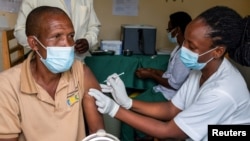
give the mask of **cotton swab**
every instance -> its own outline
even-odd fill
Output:
[[[126,74],[123,72],[119,74],[117,75],[119,76]],[[107,82],[107,80],[103,81],[106,82]]]

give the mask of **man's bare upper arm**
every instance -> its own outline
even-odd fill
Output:
[[[89,88],[95,88],[99,90],[101,89],[99,83],[94,75],[88,66],[84,65],[83,64],[84,74],[84,88],[87,88],[84,90],[87,90],[88,92]]]
[[[90,88],[94,88],[100,90],[101,90],[100,86],[94,75],[89,68],[85,65],[83,65],[84,71],[84,90],[83,105],[85,116],[89,128],[89,132],[92,133],[97,132],[98,129],[104,129],[104,125],[102,115],[98,112],[94,97],[93,97],[89,95],[88,96],[88,92]]]

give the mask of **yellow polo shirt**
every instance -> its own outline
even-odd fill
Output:
[[[79,83],[83,83],[78,79],[83,77],[83,73],[78,71],[83,71],[83,67],[81,61],[75,61],[70,71],[63,73],[59,82],[56,92],[54,101],[51,97],[42,87],[35,82],[30,70],[30,63],[33,53],[31,53],[28,58],[23,63],[3,72],[0,73],[0,138],[6,139],[9,138],[19,137],[19,141],[80,141],[85,137],[84,120],[82,109],[83,88],[79,87]]]

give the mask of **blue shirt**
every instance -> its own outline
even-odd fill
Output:
[[[167,78],[168,80],[169,85],[175,89],[177,90],[175,90],[167,88],[160,84],[154,87],[153,88],[155,92],[161,92],[167,100],[173,99],[172,98],[187,78],[189,74],[190,70],[190,69],[185,66],[182,62],[180,58],[180,47],[178,46],[177,45],[171,53],[167,69],[162,76],[163,78]]]

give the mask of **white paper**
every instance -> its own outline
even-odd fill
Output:
[[[138,16],[138,8],[139,0],[113,0],[113,15],[129,16]]]
[[[0,0],[0,11],[10,12],[13,13],[17,13],[19,11],[22,0]]]

